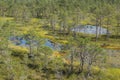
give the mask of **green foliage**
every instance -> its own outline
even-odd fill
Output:
[[[110,68],[103,70],[100,75],[100,80],[119,80],[120,78],[120,69]]]
[[[25,54],[28,54],[29,53],[28,49],[27,49],[23,47],[15,46],[11,46],[10,49],[12,51],[12,55],[18,57],[23,58]]]
[[[82,80],[87,78],[89,80],[120,80],[120,70],[116,68],[112,68],[117,64],[119,69],[119,63],[113,61],[119,60],[119,56],[118,54],[110,57],[111,54],[107,55],[100,46],[100,45],[104,43],[109,44],[119,45],[119,38],[120,34],[119,32],[120,14],[119,16],[120,8],[119,10],[120,4],[120,0],[0,0],[0,56],[0,80],[52,80],[56,79],[71,80]],[[100,36],[100,42],[94,42],[93,35],[87,36],[89,35],[84,35],[69,31],[73,28],[80,25],[87,25],[85,24],[97,25],[101,26],[106,27],[112,32],[113,36],[117,36],[118,40],[117,40],[111,36],[110,41],[104,41],[104,37]],[[64,55],[63,53],[58,56],[53,56],[54,52],[51,48],[44,46],[45,40],[44,38],[50,39],[56,43],[58,42],[62,43],[63,48],[60,52],[64,51]],[[26,47],[15,46],[11,45],[9,39],[12,36],[22,36],[27,38],[30,45]],[[78,71],[79,68],[82,62],[83,58],[83,72]],[[37,40],[37,46],[34,46],[33,40]],[[109,48],[113,49],[114,45],[110,45]],[[108,66],[112,64],[112,67]],[[71,75],[70,73],[70,69],[71,67]],[[88,73],[92,73],[88,76]],[[113,57],[117,55],[118,57]],[[116,48],[119,49],[119,46]],[[112,61],[109,60],[112,59]],[[73,72],[72,70],[73,67]]]
[[[51,48],[44,46],[42,46],[40,50],[42,54],[43,53],[45,55],[51,55],[53,52]],[[47,50],[47,51],[46,52],[46,50]]]

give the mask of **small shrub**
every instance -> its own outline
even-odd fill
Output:
[[[28,54],[29,53],[27,49],[19,46],[11,46],[10,49],[12,52],[11,56],[12,54],[13,56],[23,58],[24,56],[24,54]]]

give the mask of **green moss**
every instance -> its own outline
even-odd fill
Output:
[[[17,46],[11,46],[9,47],[12,52],[11,55],[17,57],[21,58],[22,60],[24,57],[24,55],[29,53],[28,49],[23,47]]]
[[[102,70],[101,74],[100,77],[101,75],[101,80],[119,80],[120,78],[120,69],[114,68],[107,68],[109,69]]]

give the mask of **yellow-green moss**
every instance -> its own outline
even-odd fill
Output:
[[[14,53],[22,54],[26,54],[30,52],[29,51],[27,48],[19,46],[15,46],[11,45],[13,46],[9,46],[10,50]]]

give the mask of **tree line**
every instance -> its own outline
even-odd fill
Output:
[[[54,32],[57,28],[56,27],[58,23],[60,27],[59,30],[60,31],[59,33],[67,32],[68,33],[70,32],[70,28],[73,27],[80,25],[84,25],[91,24],[97,26],[96,31],[96,41],[99,37],[98,32],[98,26],[102,26],[107,28],[107,34],[106,39],[110,38],[109,37],[109,29],[113,29],[113,30],[115,33],[115,35],[119,36],[120,32],[119,34],[120,26],[119,27],[120,19],[119,11],[120,13],[120,7],[119,5],[120,1],[118,0],[98,0],[100,1],[94,0],[57,0],[1,0],[0,3],[0,16],[7,17],[14,17],[14,18],[16,21],[27,22],[32,18],[45,19],[48,23]]]

